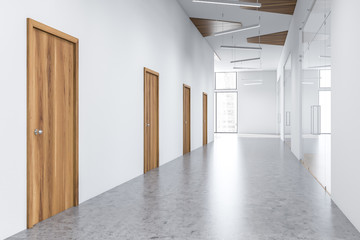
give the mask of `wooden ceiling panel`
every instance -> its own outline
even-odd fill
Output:
[[[271,34],[263,35],[259,36],[248,38],[247,39],[248,43],[256,43],[258,44],[260,39],[260,44],[276,45],[283,46],[285,43],[288,32],[289,31],[285,31],[283,32],[279,32]]]
[[[215,20],[208,19],[194,18],[190,18],[193,23],[197,28],[204,38],[205,37],[211,36],[214,34],[218,32],[231,30],[234,29],[242,27],[242,23],[238,22],[234,22]]]
[[[259,4],[260,3],[263,5],[258,9],[261,11],[276,13],[293,15],[294,11],[296,6],[297,0],[259,0]],[[242,8],[252,10],[257,10],[257,8],[242,7]],[[252,2],[256,3],[258,1],[256,0],[246,0],[246,2]]]

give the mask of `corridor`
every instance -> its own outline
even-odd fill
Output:
[[[36,225],[32,229],[23,231],[9,239],[184,239],[245,239],[249,240],[284,239],[288,240],[299,239],[327,240],[344,239],[360,239],[360,234],[353,226],[316,181],[279,139],[241,138],[236,135],[217,135],[214,142],[196,150],[113,189]]]

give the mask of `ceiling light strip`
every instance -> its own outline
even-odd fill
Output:
[[[217,36],[229,34],[239,32],[253,29],[260,28],[260,26],[258,23],[257,25],[253,25],[239,28],[234,29],[220,32],[214,33],[213,36]]]
[[[327,68],[331,68],[331,65],[323,65],[319,66],[311,66],[307,68],[312,69]]]
[[[236,60],[230,62],[232,63],[236,63],[243,62],[253,61],[260,60],[260,58],[251,58],[249,59]]]
[[[252,47],[236,46],[229,46],[224,45],[220,46],[221,48],[226,49],[234,49],[249,50],[262,50],[262,48],[260,47]]]
[[[237,70],[235,69],[240,70],[256,70],[261,68],[257,68],[245,67],[233,67],[233,69]]]
[[[248,82],[246,83],[253,82],[263,82],[263,80],[259,80],[245,79],[240,80],[243,82]]]
[[[303,85],[314,85],[316,83],[312,82],[302,82]]]
[[[225,0],[221,1],[217,0],[193,0],[194,3],[204,3],[209,4],[226,5],[231,6],[248,7],[259,8],[261,7],[261,3],[244,2],[240,1],[231,1]]]
[[[248,83],[242,84],[245,86],[258,85],[262,85],[264,84],[259,82],[257,83]]]

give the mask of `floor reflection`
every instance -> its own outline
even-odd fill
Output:
[[[288,240],[305,239],[328,239],[335,240],[360,239],[360,235],[321,187],[294,156],[279,138],[265,138],[239,137],[233,134],[216,136],[216,141],[194,151],[134,179],[83,203],[79,207],[70,209],[38,224],[33,228],[17,234],[13,239],[136,239],[217,240],[257,240],[284,239]]]

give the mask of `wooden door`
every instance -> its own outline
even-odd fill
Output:
[[[145,68],[144,71],[144,173],[152,169],[159,167],[159,74],[149,69]]]
[[[183,87],[183,154],[185,154],[191,151],[191,113],[190,115],[191,107],[191,87],[184,84]]]
[[[78,39],[70,36],[28,18],[27,91],[27,219],[28,228],[41,221],[78,204]]]
[[[203,93],[203,145],[206,145],[208,142],[207,136],[208,128],[207,118],[208,108],[207,94],[205,93]]]

